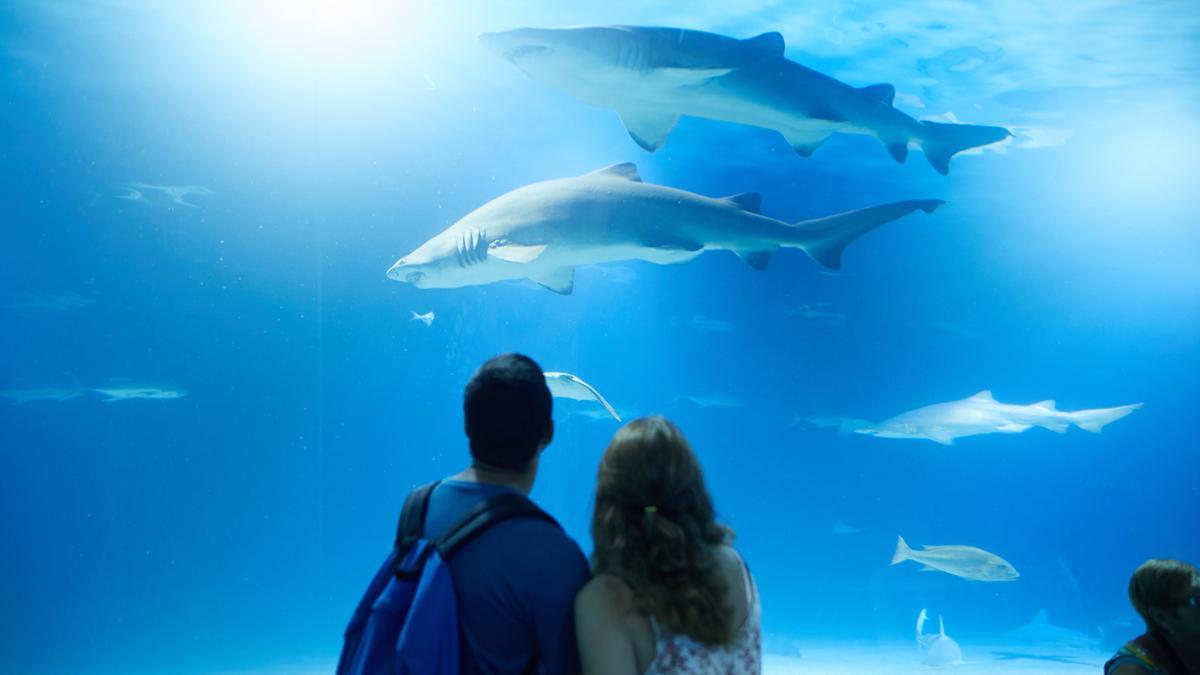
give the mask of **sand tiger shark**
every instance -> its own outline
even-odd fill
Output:
[[[1011,134],[1003,127],[919,121],[893,107],[895,88],[888,83],[856,88],[785,58],[785,41],[777,31],[742,40],[700,31],[671,28],[623,26],[586,26],[561,28],[525,28],[479,35],[482,44],[539,82],[593,106],[615,109],[635,143],[652,152],[662,145],[682,115],[750,125],[779,131],[798,154],[808,157],[835,132],[876,136],[896,161],[903,162],[911,145],[921,148],[938,173],[948,174],[950,158],[961,151],[1002,141]]]
[[[526,277],[559,294],[570,294],[574,287],[574,271],[577,266],[636,259],[659,264],[686,264],[707,250],[732,250],[756,270],[764,270],[778,248],[799,248],[825,267],[839,270],[843,248],[861,234],[919,209],[930,213],[944,202],[932,199],[901,201],[789,224],[760,214],[761,196],[752,192],[719,199],[643,182],[632,163],[614,165],[579,177],[546,181],[518,188],[481,206],[398,261],[386,273],[392,280],[410,283],[419,288],[455,288]]]
[[[926,439],[945,444],[951,444],[955,438],[990,433],[1019,433],[1038,426],[1063,434],[1071,424],[1094,433],[1100,433],[1104,426],[1121,418],[1142,407],[1142,403],[1106,408],[1070,412],[1057,410],[1052,399],[1028,405],[1013,405],[996,401],[990,391],[985,390],[965,399],[927,406],[898,415],[876,425],[855,429],[859,433],[885,438],[903,438]]]

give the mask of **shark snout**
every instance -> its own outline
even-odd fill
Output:
[[[543,41],[537,39],[532,29],[517,29],[508,31],[485,33],[478,35],[478,39],[484,47],[498,56],[514,63],[521,58],[549,50],[551,48]]]

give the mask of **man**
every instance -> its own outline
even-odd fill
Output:
[[[459,602],[462,673],[519,673],[540,671],[549,674],[580,672],[572,608],[575,595],[589,579],[589,566],[579,546],[554,524],[536,517],[518,517],[499,522],[459,549],[449,561]],[[440,482],[431,495],[424,525],[426,538],[437,537],[484,499],[510,491],[529,496],[537,474],[541,454],[553,438],[551,396],[541,368],[531,358],[518,354],[502,354],[485,362],[467,384],[464,395],[464,418],[472,462],[468,468]]]
[[[1151,559],[1139,566],[1132,575],[1129,586],[1130,602],[1146,624],[1147,632],[1124,645],[1105,666],[1105,675],[1189,675],[1200,673],[1200,570],[1186,562],[1168,559]]]

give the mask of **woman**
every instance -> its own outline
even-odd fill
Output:
[[[1125,645],[1105,666],[1105,675],[1200,675],[1200,572],[1190,564],[1174,560],[1149,560],[1136,569],[1129,584],[1129,596],[1133,606],[1147,624],[1146,633]]]
[[[580,591],[575,604],[577,634],[584,675],[633,675],[671,673],[739,674],[761,672],[761,610],[757,592],[745,564],[731,545],[733,533],[715,521],[714,510],[697,460],[679,428],[660,416],[632,420],[615,434],[600,463],[592,525],[594,578]]]

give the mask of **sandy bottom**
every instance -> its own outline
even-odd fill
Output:
[[[1075,675],[1098,672],[1110,655],[1096,652],[1065,648],[1006,645],[985,646],[962,644],[964,663],[940,668],[933,668],[920,662],[923,656],[913,644],[847,643],[842,642],[830,645],[797,643],[793,655],[764,654],[764,674],[769,675],[928,675],[935,673],[1006,675]]]

